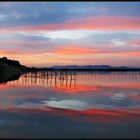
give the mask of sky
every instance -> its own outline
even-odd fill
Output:
[[[11,59],[19,60],[21,64],[28,66],[44,67],[56,65],[98,65],[127,66],[136,66],[140,67],[140,2],[0,2],[0,58],[5,56]]]

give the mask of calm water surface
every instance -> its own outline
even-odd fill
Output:
[[[30,73],[22,75],[18,80],[0,84],[0,137],[9,138],[18,138],[16,137],[25,138],[113,138],[140,138],[140,72],[89,72],[66,72],[68,73],[60,72],[39,72],[37,73]]]

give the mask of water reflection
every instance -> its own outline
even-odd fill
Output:
[[[22,76],[22,84],[31,84],[42,85],[46,85],[48,86],[58,88],[56,87],[67,88],[72,88],[72,86],[73,84],[75,88],[76,86],[76,72],[71,71],[67,72],[69,71],[47,71],[45,72],[45,71],[43,72],[29,73]]]
[[[66,71],[45,71],[43,72],[37,72],[24,74],[16,81],[18,85],[19,84],[25,84],[38,85],[59,88],[69,89],[74,88],[76,89],[77,86],[84,82],[84,85],[90,85],[98,82],[104,84],[103,82],[108,83],[108,82],[116,83],[122,82],[123,83],[135,81],[133,82],[139,82],[140,76],[140,72],[84,72]],[[15,81],[12,82],[15,83]]]
[[[42,71],[44,72],[30,73],[24,74],[17,80],[8,82],[0,85],[0,113],[1,117],[0,126],[0,136],[7,137],[5,136],[23,137],[23,130],[26,129],[27,131],[25,132],[27,137],[48,137],[52,138],[59,137],[89,138],[94,137],[140,137],[139,133],[140,125],[140,72],[87,72],[65,71]],[[8,136],[7,136],[5,127],[10,128]],[[34,129],[32,132],[32,127]],[[14,122],[16,122],[14,126]]]

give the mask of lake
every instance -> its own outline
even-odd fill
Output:
[[[41,71],[43,72],[31,73],[27,73],[20,76],[19,79],[5,83],[0,83],[0,138],[140,138],[140,72],[81,72],[69,71],[65,72],[61,71],[48,71]]]

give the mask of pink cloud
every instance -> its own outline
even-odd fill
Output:
[[[37,31],[54,30],[58,30],[71,29],[69,30],[76,29],[84,29],[101,30],[140,30],[140,19],[136,17],[130,17],[112,16],[91,16],[93,17],[89,17],[73,20],[69,21],[69,22],[53,24],[33,25],[21,26],[13,27],[9,27],[9,29],[7,30],[15,31],[19,30],[31,32],[33,31]],[[2,29],[0,30],[4,30],[6,29]]]
[[[61,46],[57,46],[57,47],[54,51],[53,49],[53,53],[60,55],[73,55],[88,54],[99,53],[103,53],[104,51],[98,49],[85,47],[83,48],[79,46],[76,46],[72,44],[67,44],[69,45]]]
[[[132,40],[128,41],[128,44],[133,45],[140,46],[140,39],[134,39],[136,40]]]

